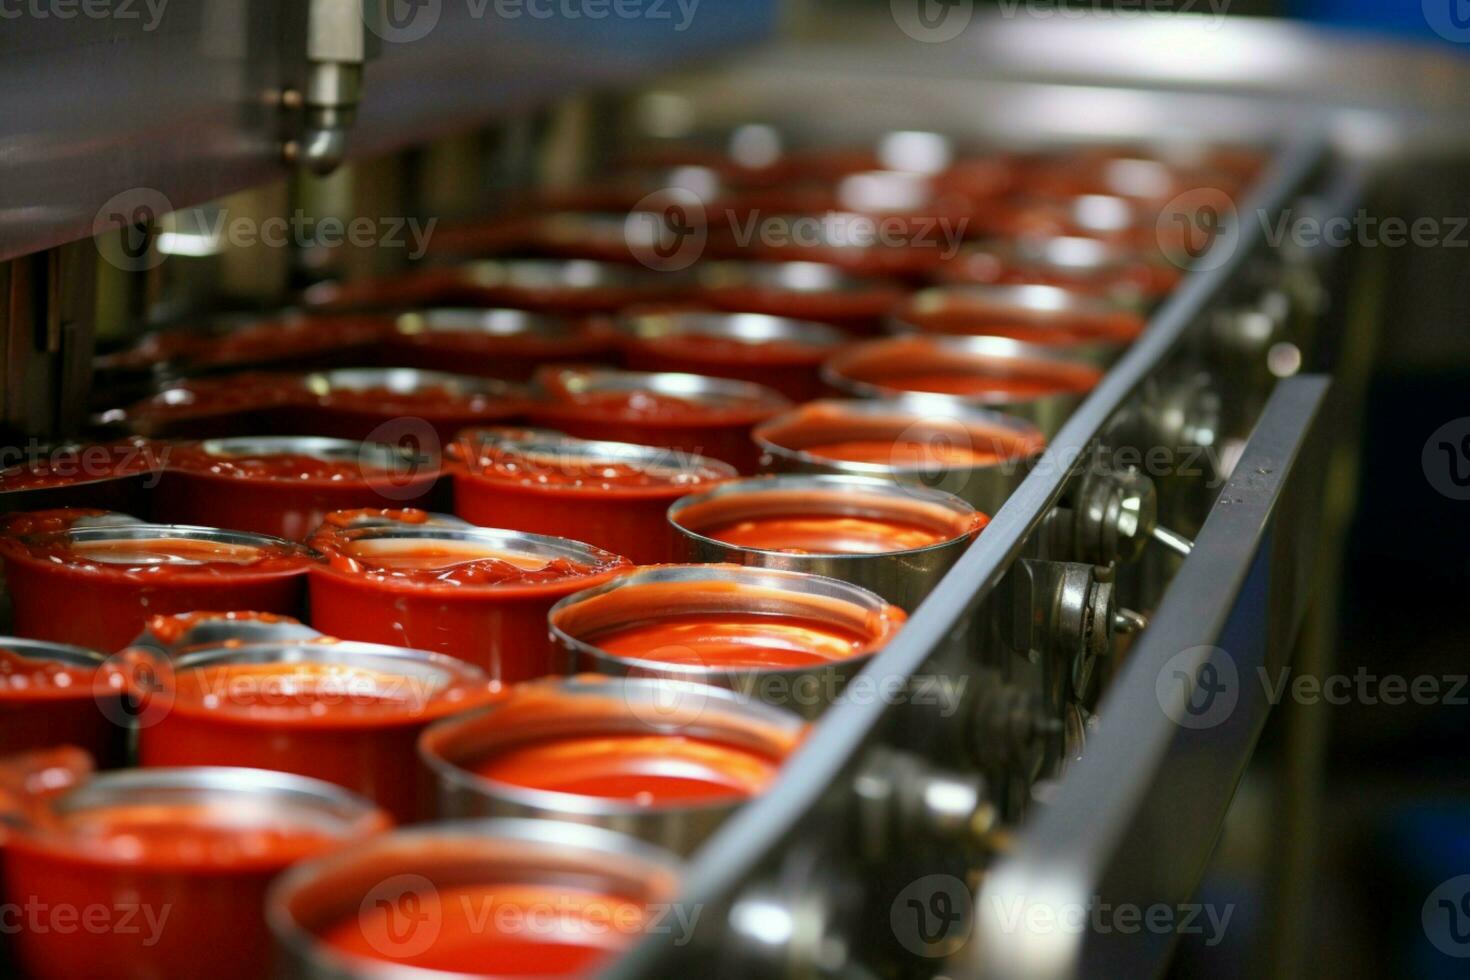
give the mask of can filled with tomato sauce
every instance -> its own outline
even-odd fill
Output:
[[[669,505],[683,496],[738,476],[730,464],[675,451],[625,443],[582,440],[567,436],[517,438],[485,430],[467,430],[449,447],[449,469],[453,479],[455,513],[473,524],[505,528],[583,541],[642,564],[673,561],[677,543],[664,518]]]
[[[752,472],[759,462],[759,454],[750,438],[754,426],[789,408],[791,403],[776,391],[754,383],[679,373],[650,373],[591,368],[556,368],[539,372],[536,378],[537,397],[528,413],[532,423],[584,439],[621,442],[671,449],[725,461],[743,472]]]
[[[1154,255],[1095,238],[1068,236],[1052,236],[1035,239],[997,239],[967,244],[934,271],[934,278],[943,283],[995,285],[1048,285],[1109,299],[1131,307],[1149,307],[1170,293],[1182,279],[1182,271]]]
[[[388,829],[387,816],[364,800],[336,786],[284,773],[228,768],[126,769],[97,775],[44,798],[26,800],[25,819],[12,822],[4,844],[5,900],[20,909],[39,903],[51,909],[106,910],[113,916],[105,928],[22,928],[9,938],[23,975],[69,977],[108,975],[131,978],[184,977],[255,980],[271,971],[271,943],[264,912],[267,887],[281,871],[300,860],[362,845],[367,838]]]
[[[646,676],[708,684],[729,689],[808,717],[817,717],[840,693],[843,687],[897,632],[907,618],[903,611],[867,590],[835,579],[782,570],[724,565],[669,565],[641,569],[562,600],[549,613],[552,636],[575,661],[575,668],[620,676]]]
[[[380,836],[350,851],[294,868],[271,889],[266,913],[287,975],[318,980],[351,977],[591,977],[643,938],[676,901],[682,867],[676,856],[642,841],[596,827],[552,821],[503,818],[439,823]],[[412,912],[414,919],[405,923],[399,911]]]
[[[415,368],[342,368],[303,376],[300,382],[308,397],[296,411],[288,430],[341,439],[374,440],[413,435],[428,443],[430,431],[439,447],[447,443],[462,428],[515,421],[525,413],[528,397],[525,387],[499,380],[417,369]]]
[[[846,334],[827,324],[752,313],[720,313],[700,311],[631,311],[616,322],[624,361],[629,369],[648,372],[675,372],[734,379],[765,385],[798,403],[823,394],[820,365],[847,342]]]
[[[728,690],[668,679],[583,676],[518,684],[505,699],[483,712],[434,725],[420,740],[421,755],[437,776],[440,819],[482,816],[523,816],[588,823],[635,836],[683,854],[691,853],[736,809],[765,790],[805,733],[805,723],[792,713],[741,698]]]
[[[938,414],[948,406],[972,406],[1005,413],[1032,422],[1050,438],[1103,377],[1102,368],[1063,349],[1030,344],[1002,337],[908,336],[856,345],[828,361],[823,370],[827,384],[848,395],[865,398],[906,398],[927,404]]]
[[[962,498],[986,514],[994,514],[1020,483],[1047,442],[1036,426],[1016,418],[963,405],[930,405],[920,399],[864,400],[829,399],[812,402],[758,427],[754,437],[765,453],[765,467],[777,473],[842,474],[873,477],[942,490]]]
[[[477,665],[493,679],[506,684],[564,671],[564,662],[547,637],[545,616],[556,600],[606,580],[629,565],[626,559],[578,541],[494,528],[455,528],[430,524],[424,512],[404,512],[396,520],[356,527],[333,522],[330,516],[309,541],[323,557],[311,570],[309,589],[313,625],[329,635],[443,653]]]
[[[133,523],[90,523],[86,518],[23,523],[16,520],[31,515],[12,515],[0,540],[16,633],[25,636],[112,652],[128,644],[154,615],[234,605],[290,615],[301,607],[310,555],[300,545],[272,536],[186,525]]]
[[[424,819],[432,813],[430,781],[415,752],[418,735],[433,722],[493,702],[499,689],[481,670],[461,660],[421,651],[322,638],[195,649],[157,669],[162,685],[153,695],[168,707],[138,729],[138,756],[140,766],[238,766],[294,773],[345,787],[376,803],[400,823]]]
[[[124,724],[125,676],[107,669],[102,654],[76,646],[5,636],[0,639],[0,756],[70,745],[82,749],[102,768],[120,767],[126,760],[128,732]]]
[[[289,431],[293,415],[309,397],[298,375],[263,372],[244,372],[235,374],[186,379],[173,382],[162,389],[125,407],[106,410],[97,417],[98,424],[120,426],[137,435],[153,438],[193,438],[202,439],[231,436],[250,431]]]
[[[155,493],[154,515],[162,520],[236,529],[300,540],[320,524],[326,514],[341,509],[415,505],[429,500],[441,475],[437,457],[386,444],[307,436],[261,436],[209,440],[173,447],[168,468]]]
[[[1147,324],[1142,316],[1111,301],[1057,286],[1034,285],[963,285],[931,288],[914,293],[895,309],[888,323],[892,333],[1004,337],[1043,347],[1055,347],[1075,357],[1106,366],[1140,335]]]
[[[527,259],[490,259],[456,266],[422,268],[394,279],[320,284],[306,290],[306,302],[322,308],[361,308],[405,310],[456,305],[495,308],[505,307],[568,315],[610,313],[630,304],[681,298],[689,289],[687,279],[677,273],[662,272],[640,266],[579,259]]]
[[[610,360],[614,351],[614,338],[604,319],[596,317],[566,317],[511,308],[473,309],[441,308],[401,314],[379,354],[386,365],[526,381],[540,365],[562,362],[600,362]]]
[[[906,287],[894,280],[858,275],[832,264],[806,261],[717,261],[696,265],[696,302],[729,312],[749,312],[832,324],[856,334],[871,334],[880,330],[885,316],[906,294]]]
[[[846,475],[789,475],[736,481],[681,499],[668,510],[668,521],[683,539],[683,560],[775,568],[833,577],[866,588],[907,611],[912,611],[958,559],[989,518],[963,499],[943,491],[878,478]]]

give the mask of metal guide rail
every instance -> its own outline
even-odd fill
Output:
[[[704,976],[1081,976],[1155,973],[1168,955],[1164,939],[1056,931],[1024,941],[983,908],[1083,902],[1093,896],[1183,902],[1196,885],[1266,712],[1262,698],[1245,696],[1215,731],[1189,727],[1233,655],[1237,677],[1285,656],[1305,604],[1304,556],[1313,522],[1282,515],[1312,497],[1316,470],[1305,460],[1328,385],[1324,378],[1253,377],[1238,356],[1239,325],[1288,324],[1299,363],[1318,363],[1301,311],[1314,257],[1273,251],[1256,216],[1278,215],[1310,190],[1334,209],[1356,206],[1356,183],[1328,167],[1322,147],[1309,141],[1285,148],[1217,244],[1055,437],[1044,456],[894,641],[862,674],[871,696],[849,696],[829,710],[771,790],[727,822],[694,857],[678,903],[699,915],[685,935],[654,935],[604,973],[607,977]],[[1163,853],[1146,852],[1163,819],[1174,843]],[[1151,447],[1163,451],[1162,462],[1136,462]]]

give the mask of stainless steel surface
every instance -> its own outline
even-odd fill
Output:
[[[955,977],[1033,978],[1105,976],[1161,970],[1175,936],[1172,930],[1145,930],[1125,936],[1110,928],[1063,929],[1039,934],[1005,927],[1000,909],[1045,914],[1071,908],[1181,906],[1189,902],[1216,841],[1221,821],[1271,706],[1266,679],[1287,663],[1307,600],[1302,577],[1309,574],[1312,516],[1324,479],[1312,437],[1325,409],[1326,379],[1303,378],[1281,384],[1266,409],[1232,478],[1223,488],[1197,542],[1099,709],[1099,721],[1081,760],[1074,764],[1049,801],[1021,831],[1015,848],[990,869],[976,903],[976,932],[951,965]],[[1167,839],[1168,859],[1160,860],[1159,848]]]
[[[506,381],[422,369],[400,368],[343,368],[311,373],[302,378],[303,386],[315,396],[328,396],[337,391],[381,390],[396,395],[410,395],[424,391],[445,390],[456,396],[481,395],[491,397],[509,397],[524,390]]]
[[[765,455],[766,467],[776,472],[816,473],[876,476],[909,484],[933,487],[957,495],[989,515],[996,511],[1024,479],[1044,441],[1039,430],[1026,421],[944,399],[936,403],[904,398],[863,400],[828,399],[812,402],[756,427],[752,436]],[[907,454],[886,463],[859,462],[831,458],[806,451],[811,442],[796,438],[789,430],[809,421],[836,422],[859,438],[911,442],[918,446],[911,459]],[[939,465],[931,455],[953,448],[993,452],[1001,458],[993,463],[976,466]]]
[[[642,678],[575,677],[519,685],[509,698],[471,716],[452,719],[433,725],[420,740],[420,756],[436,776],[440,820],[480,817],[531,817],[589,824],[634,836],[681,854],[691,853],[732,813],[747,801],[744,796],[698,803],[642,803],[561,791],[534,789],[486,778],[466,768],[503,750],[533,740],[667,734],[729,745],[775,760],[779,764],[798,741],[805,723],[790,712],[747,700],[725,689],[664,679]]]
[[[270,616],[255,618],[227,613],[189,613],[167,617],[176,621],[184,617],[198,617],[188,627],[166,641],[153,630],[151,621],[128,646],[171,656],[181,651],[234,644],[251,644],[306,640],[322,637],[319,632],[299,622],[286,621],[286,617]]]
[[[840,698],[843,688],[875,656],[872,651],[815,666],[766,669],[673,662],[612,654],[583,635],[628,624],[627,615],[647,619],[647,608],[610,617],[599,608],[610,593],[637,593],[638,589],[678,586],[682,611],[779,614],[810,617],[860,632],[892,631],[894,625],[887,603],[871,591],[834,579],[782,570],[736,566],[662,565],[635,571],[560,600],[548,613],[552,638],[570,656],[575,670],[591,670],[615,676],[653,677],[719,686],[796,712],[806,717],[817,717]],[[673,611],[665,594],[663,611]],[[879,648],[887,636],[873,637]]]
[[[350,81],[340,73],[309,72],[308,4],[219,0],[205,4],[116,4],[63,15],[49,7],[8,21],[0,51],[6,88],[28,96],[8,103],[0,122],[8,144],[0,200],[0,260],[131,225],[140,206],[152,216],[285,177],[280,133],[298,94],[304,106],[322,111],[346,102],[345,92],[327,100],[325,91]],[[545,105],[578,89],[616,85],[769,33],[776,7],[766,0],[738,0],[719,4],[699,4],[687,18],[676,4],[639,4],[636,16],[593,16],[592,8],[536,7],[554,16],[533,16],[531,6],[441,2],[393,7],[379,37],[358,27],[356,34],[382,48],[367,67],[348,151],[368,157]],[[341,51],[321,50],[317,65],[345,64]],[[331,132],[307,118],[306,134]]]
[[[897,551],[854,553],[767,550],[731,544],[706,535],[710,522],[695,517],[712,503],[724,502],[727,506],[719,511],[721,524],[756,517],[802,516],[857,517],[915,523],[931,520],[934,525],[968,523],[978,511],[958,496],[923,486],[903,485],[885,479],[845,475],[789,475],[736,481],[681,499],[670,507],[668,518],[687,548],[686,560],[707,563],[732,563],[833,577],[865,588],[907,611],[913,611],[971,543],[971,534],[963,533],[924,547]]]
[[[675,856],[644,842],[595,827],[544,820],[502,818],[448,822],[381,835],[341,853],[298,864],[275,881],[267,898],[266,917],[278,947],[283,975],[304,980],[361,980],[366,977],[424,980],[447,974],[384,962],[369,963],[337,952],[318,938],[318,934],[356,916],[370,899],[409,904],[439,900],[440,893],[461,886],[503,887],[511,885],[563,888],[571,881],[593,893],[618,896],[653,913],[672,900],[682,868]]]

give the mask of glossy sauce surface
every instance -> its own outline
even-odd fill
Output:
[[[57,844],[92,859],[106,863],[172,867],[218,868],[282,866],[324,851],[335,845],[342,837],[326,826],[270,818],[269,812],[219,804],[159,803],[108,806],[61,815],[56,822]]]
[[[0,700],[91,697],[98,672],[97,667],[84,667],[61,661],[21,655],[9,650],[0,649]]]
[[[989,466],[1003,461],[1010,456],[983,449],[952,444],[942,441],[886,439],[849,439],[840,441],[803,446],[801,450],[814,456],[840,461],[874,464],[907,470]]]
[[[1091,390],[1097,379],[1094,375],[1044,377],[954,370],[896,375],[892,377],[875,379],[874,383],[907,391],[963,395],[968,396],[999,395],[1022,399],[1042,397],[1059,393],[1079,393]]]
[[[174,678],[174,710],[203,715],[229,716],[254,721],[289,722],[329,725],[335,722],[411,720],[420,721],[476,706],[489,700],[493,693],[490,685],[450,684],[443,679],[407,673],[392,673],[345,663],[308,662],[205,665],[178,672]]]
[[[286,545],[252,545],[223,541],[164,537],[114,540],[76,540],[64,533],[43,533],[21,540],[11,540],[6,547],[22,551],[31,557],[76,568],[97,570],[108,569],[123,573],[162,576],[173,574],[228,574],[233,571],[268,572],[285,571],[303,567],[304,557],[298,550]]]
[[[928,547],[953,538],[954,533],[922,522],[835,514],[794,514],[753,517],[702,529],[701,534],[726,543],[747,548],[805,554],[874,554]]]
[[[873,643],[872,637],[855,629],[813,618],[790,615],[723,612],[715,613],[688,613],[599,630],[581,637],[586,642],[616,656],[650,660],[664,663],[726,668],[783,669],[815,666],[848,659],[868,651]]]
[[[517,483],[524,486],[538,486],[585,490],[679,490],[696,488],[733,476],[733,470],[712,465],[685,463],[670,453],[667,465],[646,465],[584,456],[571,453],[529,453],[482,443],[477,447],[461,441],[453,450],[466,472],[478,477]]]
[[[437,887],[437,929],[427,949],[419,950],[402,940],[403,925],[397,910],[382,904],[365,909],[321,931],[321,939],[340,953],[375,960],[384,960],[421,969],[479,976],[563,977],[587,975],[608,957],[632,943],[642,930],[649,914],[643,906],[623,897],[575,888],[505,881],[491,884]]]
[[[446,540],[437,542],[408,539],[388,539],[350,540],[324,529],[312,537],[311,545],[326,555],[330,567],[337,570],[405,584],[449,586],[455,588],[541,584],[601,573],[622,564],[624,560],[603,551],[596,562],[583,563],[566,558],[494,549],[483,543]]]
[[[196,444],[176,447],[170,461],[171,466],[185,471],[235,479],[266,479],[276,481],[345,483],[379,477],[389,472],[358,459],[324,459],[299,453],[278,453],[255,455],[215,455]]]
[[[637,733],[618,733],[549,739],[507,746],[470,766],[478,776],[522,787],[624,801],[644,806],[695,804],[752,796],[764,790],[775,777],[779,761],[735,745],[690,736]]]

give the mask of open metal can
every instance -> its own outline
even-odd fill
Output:
[[[271,941],[265,918],[266,891],[271,881],[294,862],[360,844],[389,826],[386,816],[368,802],[336,786],[290,774],[249,769],[189,768],[118,770],[87,778],[73,772],[71,787],[25,800],[22,814],[11,814],[5,845],[5,900],[20,909],[38,903],[51,909],[108,910],[110,928],[22,929],[8,939],[25,976],[95,977],[102,963],[133,976],[174,977],[202,976],[224,980],[255,980],[271,972]],[[56,786],[61,767],[41,761],[47,777],[33,782]]]
[[[681,499],[668,510],[668,521],[683,538],[685,560],[776,568],[837,578],[870,590],[909,612],[913,611],[978,534],[989,518],[963,499],[943,491],[871,477],[844,475],[788,475],[737,481]]]
[[[831,386],[852,397],[884,399],[923,396],[922,400],[937,410],[945,405],[978,407],[1001,412],[1033,422],[1050,438],[1103,377],[1102,368],[1060,350],[1000,337],[912,336],[857,344],[827,362],[823,376]]]
[[[266,912],[286,976],[308,980],[378,977],[489,976],[580,977],[590,975],[652,931],[689,925],[675,905],[682,867],[676,856],[645,842],[596,827],[552,821],[501,818],[440,823],[381,836],[344,853],[294,868],[271,889]]]
[[[328,519],[310,541],[323,558],[311,568],[309,591],[313,625],[328,635],[444,653],[479,666],[498,682],[509,683],[564,672],[565,663],[546,634],[546,612],[561,598],[604,581],[629,566],[627,559],[578,541],[497,528],[449,527],[430,523],[423,512],[408,512],[365,526]]]
[[[583,440],[568,436],[520,435],[481,429],[463,432],[449,448],[449,469],[453,479],[455,512],[473,524],[512,529],[585,541],[643,565],[674,560],[677,541],[664,519],[668,506],[678,498],[738,476],[730,464],[680,452],[627,443]]]
[[[422,756],[437,778],[440,819],[482,816],[526,816],[588,823],[631,834],[680,853],[689,854],[741,805],[767,788],[805,732],[805,722],[789,712],[744,699],[725,689],[664,679],[585,676],[518,684],[505,699],[483,712],[442,722],[427,730],[419,742]]]
[[[935,488],[957,495],[987,514],[994,514],[1024,478],[1047,443],[1039,428],[1023,420],[947,400],[935,405],[917,397],[882,400],[829,399],[812,402],[756,428],[755,440],[765,453],[765,468],[782,473],[825,473],[876,477]]]
[[[814,718],[838,697],[846,683],[893,637],[907,618],[902,610],[869,591],[835,579],[782,570],[724,565],[668,565],[641,569],[561,600],[550,612],[551,635],[574,660],[575,668],[620,676],[655,677],[697,682],[725,688]]]

